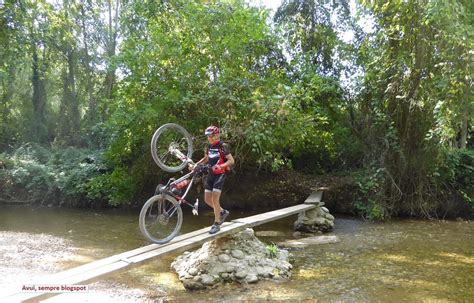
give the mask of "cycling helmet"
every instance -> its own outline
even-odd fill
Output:
[[[215,126],[210,126],[206,128],[205,133],[206,136],[212,135],[219,134],[219,128]]]

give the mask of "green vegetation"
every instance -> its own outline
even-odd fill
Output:
[[[276,244],[272,243],[266,246],[268,256],[271,258],[276,258],[278,256],[279,250],[278,246]]]
[[[238,161],[238,172],[293,170],[313,175],[337,171],[353,175],[359,190],[353,206],[361,216],[374,220],[403,215],[429,217],[453,214],[468,215],[474,208],[474,154],[473,149],[474,101],[472,90],[474,34],[472,1],[357,1],[356,12],[351,12],[348,0],[284,0],[272,19],[268,11],[250,6],[243,0],[215,1],[94,1],[6,1],[0,4],[0,109],[0,199],[4,202],[78,201],[85,203],[99,201],[115,205],[133,204],[164,175],[155,166],[149,153],[149,142],[155,129],[166,122],[178,122],[195,135],[200,135],[208,124],[220,125]],[[201,156],[204,140],[197,139],[196,158]],[[371,20],[371,28],[362,26],[360,20]],[[344,39],[344,34],[352,33],[353,39]]]
[[[20,203],[37,202],[46,205],[56,202],[60,204],[73,201],[79,202],[87,197],[93,198],[94,189],[89,182],[91,178],[107,173],[107,166],[104,161],[102,153],[96,150],[71,148],[47,148],[35,143],[27,143],[22,145],[9,155],[0,154],[0,162],[4,166],[0,173],[0,184],[4,185],[0,198],[2,202],[15,202]]]

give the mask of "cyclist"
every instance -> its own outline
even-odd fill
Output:
[[[206,128],[205,133],[208,139],[209,143],[208,147],[203,158],[195,164],[209,163],[211,167],[205,185],[205,193],[204,200],[214,211],[215,218],[214,223],[208,233],[213,234],[219,231],[221,225],[229,214],[230,212],[220,207],[220,199],[221,193],[226,176],[230,169],[235,163],[234,159],[230,151],[229,145],[221,141],[219,128],[215,126],[210,126]]]

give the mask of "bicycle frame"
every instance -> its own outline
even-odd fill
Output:
[[[194,183],[197,174],[202,174],[209,169],[208,165],[203,165],[199,167],[195,167],[195,169],[189,173],[181,177],[176,180],[173,180],[174,178],[169,179],[168,183],[164,186],[159,189],[159,192],[163,192],[174,197],[180,205],[184,203],[185,204],[193,208],[193,214],[197,215],[198,211],[198,200],[193,204],[192,204],[185,200],[185,199],[188,194],[190,189]],[[185,161],[189,164],[195,166],[195,164],[192,160],[187,157],[180,151],[172,146],[169,147],[169,152],[184,162]],[[186,180],[191,179],[189,183],[186,186],[185,193],[181,196],[173,191],[179,183],[186,181]],[[171,213],[172,216],[175,213]]]
[[[177,200],[180,204],[184,202],[184,203],[190,205],[191,207],[191,204],[184,199],[187,195],[194,182],[194,178],[195,172],[191,172],[174,181],[170,182],[173,178],[168,181],[169,185],[164,188],[164,189],[168,191],[166,192],[176,198]],[[191,178],[191,180],[186,187],[184,194],[181,196],[172,191],[175,189],[177,184],[184,181],[189,179],[190,178]]]
[[[182,203],[190,206],[194,215],[198,215],[198,198],[194,204],[187,202],[186,198],[189,194],[191,188],[201,176],[204,176],[209,170],[209,165],[197,165],[191,160],[192,150],[192,138],[188,132],[181,126],[173,123],[168,123],[157,129],[153,136],[151,144],[152,157],[156,164],[165,171],[175,173],[182,171],[188,167],[193,168],[191,172],[185,174],[177,179],[173,178],[169,179],[166,185],[160,184],[156,187],[155,194],[145,202],[140,212],[139,219],[139,225],[141,233],[150,241],[157,244],[163,244],[169,242],[179,233],[183,220]],[[170,128],[173,132],[178,132],[181,137],[177,142],[159,142],[161,135]],[[177,148],[183,148],[182,143],[186,144],[185,149],[186,155]],[[171,156],[179,160],[178,165],[176,160],[169,161],[168,156]],[[157,144],[165,148],[158,149]]]

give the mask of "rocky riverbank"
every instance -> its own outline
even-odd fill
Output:
[[[290,278],[292,266],[289,262],[289,254],[286,250],[277,248],[276,246],[267,246],[255,237],[253,229],[247,229],[237,234],[207,242],[199,249],[193,252],[188,252],[183,254],[174,261],[171,266],[177,273],[185,288],[190,289],[203,289],[213,287],[226,282],[249,283],[255,283],[261,280],[281,280]]]
[[[0,231],[0,301],[4,302],[2,298],[8,294],[21,291],[22,285],[35,284],[39,284],[49,275],[65,269],[63,264],[77,261],[78,255],[78,249],[69,241],[65,239],[45,234],[32,234],[20,232]],[[54,297],[47,302],[108,302],[112,303],[121,302],[153,302],[142,290],[131,288],[121,283],[111,280],[106,280],[89,285],[89,291],[85,293],[66,294]],[[60,284],[61,280],[56,283]]]

